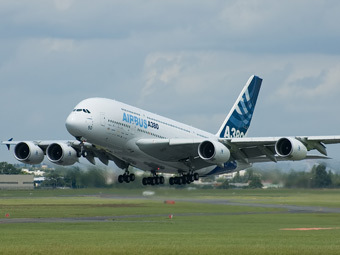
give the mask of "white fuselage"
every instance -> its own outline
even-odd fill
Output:
[[[105,150],[120,159],[140,169],[147,171],[160,171],[166,173],[177,173],[177,171],[188,171],[189,169],[186,165],[180,162],[162,161],[156,159],[146,154],[140,150],[136,144],[137,140],[145,138],[161,139],[184,138],[218,140],[218,136],[184,124],[117,101],[103,98],[91,98],[82,101],[78,104],[68,117],[66,121],[66,127],[70,134],[79,139],[81,139],[93,144]],[[214,170],[217,166],[209,166],[196,171],[201,175],[205,175]],[[235,170],[235,163],[232,170]]]

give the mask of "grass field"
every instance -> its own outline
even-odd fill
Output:
[[[300,254],[340,254],[340,213],[290,212],[284,208],[268,208],[251,206],[251,204],[267,204],[317,206],[333,208],[340,208],[340,190],[195,190],[155,189],[155,195],[151,197],[142,197],[143,190],[91,189],[90,190],[64,190],[0,191],[0,254],[151,254]],[[236,202],[232,205],[208,203],[215,200],[224,200]],[[282,230],[296,228],[324,228],[319,230]],[[37,220],[32,223],[21,223],[14,220]],[[173,199],[176,204],[165,204],[164,200]],[[88,221],[76,220],[90,217]],[[244,206],[236,206],[239,201]],[[168,218],[171,213],[173,218]],[[6,218],[7,213],[10,217]]]

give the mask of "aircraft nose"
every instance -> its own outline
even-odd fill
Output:
[[[70,134],[74,136],[75,137],[82,136],[81,131],[82,123],[78,115],[73,112],[67,117],[65,124],[66,128]]]

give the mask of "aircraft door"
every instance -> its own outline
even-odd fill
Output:
[[[105,127],[106,125],[106,117],[104,112],[101,112],[100,115],[100,123],[102,127]]]
[[[92,131],[93,129],[93,119],[91,115],[90,117],[86,118],[86,123],[89,131]]]

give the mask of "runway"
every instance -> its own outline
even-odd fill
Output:
[[[239,212],[233,213],[229,212],[213,213],[202,213],[198,212],[192,213],[179,213],[172,215],[175,217],[182,217],[209,216],[232,215],[273,214],[284,214],[307,213],[340,213],[340,208],[335,208],[312,206],[301,206],[277,204],[264,204],[249,202],[238,202],[221,199],[173,199],[174,201],[183,202],[194,203],[217,204],[233,206],[272,208],[281,209],[283,210],[272,212],[274,211],[254,212]],[[138,214],[134,215],[106,216],[81,217],[59,218],[4,218],[0,219],[0,224],[29,223],[70,223],[93,222],[132,222],[130,221],[139,222],[158,222],[156,220],[152,220],[149,218],[160,218],[158,221],[167,222],[171,222],[168,214]],[[163,199],[139,197],[132,197],[110,196],[110,198],[114,198],[154,200],[162,201]],[[137,221],[136,219],[141,219]]]
[[[217,204],[221,204],[233,206],[242,206],[253,207],[272,208],[276,208],[288,210],[288,213],[340,213],[340,208],[318,207],[320,206],[298,206],[294,205],[274,204],[265,204],[249,202],[250,203],[242,202],[238,202],[220,199],[204,200],[206,199],[189,200],[181,199],[181,201],[194,202],[202,203]]]

